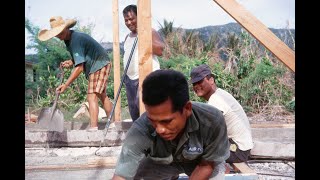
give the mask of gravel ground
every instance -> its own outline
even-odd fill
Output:
[[[295,178],[295,162],[293,161],[289,162],[278,162],[254,163],[248,163],[248,166],[252,169],[259,175],[259,179],[262,180],[294,180]]]
[[[98,148],[96,147],[82,147],[80,148],[49,148],[51,149],[43,148],[25,148],[25,166],[55,165],[78,164],[88,164],[88,158],[96,157],[95,153]],[[253,160],[248,162],[248,166],[254,170],[258,174],[259,180],[291,180],[295,179],[295,162],[293,161],[288,162],[271,160],[267,163],[265,159],[263,162]],[[120,152],[122,146],[117,146],[115,147],[103,147],[97,152],[102,156],[117,156]],[[27,179],[38,179],[34,177],[42,175],[34,171],[26,171],[26,175]],[[45,178],[45,172],[41,172]],[[71,174],[76,175],[74,170]],[[82,169],[83,173],[86,171]],[[48,171],[47,173],[53,173]],[[68,175],[63,175],[66,177]]]

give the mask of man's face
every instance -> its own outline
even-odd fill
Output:
[[[128,28],[131,32],[136,33],[137,31],[137,18],[136,14],[132,11],[129,11],[128,13],[124,15],[124,17],[125,23]]]
[[[66,27],[62,32],[55,36],[56,37],[60,39],[61,40],[65,40],[66,39],[67,33],[66,33],[67,31]]]
[[[195,83],[193,83],[193,88],[194,92],[198,95],[196,96],[202,97],[206,99],[208,98],[208,95],[210,97],[209,93],[212,91],[212,87],[214,82],[213,77],[210,77],[208,81],[207,77],[206,77],[201,80]]]
[[[176,112],[172,112],[172,104],[171,99],[167,100],[161,104],[154,106],[149,106],[145,105],[146,110],[148,119],[156,130],[157,134],[158,134],[164,139],[168,141],[170,140],[174,140],[178,135],[181,135],[185,127],[187,119],[191,115],[192,107],[191,103],[189,100],[186,104],[183,109],[182,113],[178,111]]]

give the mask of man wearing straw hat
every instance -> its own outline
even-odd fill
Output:
[[[99,108],[98,103],[98,99],[101,100],[107,115],[111,112],[112,104],[106,94],[107,82],[111,68],[111,64],[106,51],[99,43],[87,34],[69,29],[76,25],[76,20],[72,19],[68,19],[64,20],[61,16],[55,16],[50,18],[50,23],[51,29],[47,30],[48,29],[41,30],[38,36],[39,40],[46,41],[54,37],[58,38],[64,42],[68,51],[70,52],[72,59],[66,60],[61,63],[61,66],[67,68],[74,67],[73,71],[65,83],[55,89],[62,94],[70,84],[83,72],[88,82],[87,100],[89,104],[90,124],[89,131],[93,131],[98,130],[98,114]]]

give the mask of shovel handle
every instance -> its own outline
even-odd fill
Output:
[[[59,67],[60,71],[60,84],[58,85],[61,85],[63,81],[64,76],[64,72],[61,62]],[[54,111],[56,107],[58,98],[59,98],[60,92],[56,91],[56,94],[53,106],[52,108],[53,110]]]

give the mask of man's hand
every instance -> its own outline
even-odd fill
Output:
[[[56,88],[56,91],[60,93],[63,93],[68,86],[65,84],[61,84],[60,86]]]
[[[61,61],[61,66],[65,68],[71,68],[69,67],[73,66],[73,61],[71,60],[67,60],[62,62]]]

